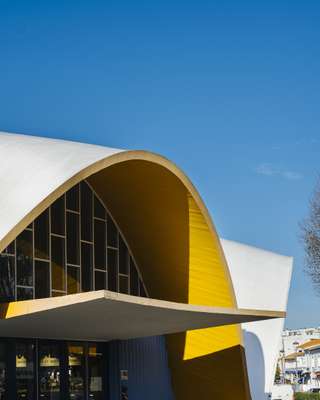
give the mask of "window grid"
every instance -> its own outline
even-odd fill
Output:
[[[67,294],[68,286],[68,279],[67,260],[67,221],[66,202],[66,194],[63,195],[64,211],[64,232],[65,236],[64,241],[64,267],[65,273],[64,284],[65,294]]]
[[[80,184],[78,184],[78,209],[79,221],[78,226],[79,244],[79,260],[80,266],[82,265],[81,246],[81,214],[80,216],[81,207],[80,200],[81,202],[80,188]],[[80,267],[79,276],[79,289],[81,292],[82,288],[82,272]]]
[[[51,235],[50,237],[51,229],[51,207],[49,207],[48,210],[48,215],[49,221],[48,219],[49,231],[49,283],[50,297],[52,297],[53,296],[52,291],[52,274],[51,255]]]
[[[49,292],[48,297],[68,294],[69,288],[69,283],[68,279],[75,279],[75,285],[77,292],[83,291],[82,272],[84,260],[82,260],[82,244],[84,243],[90,246],[92,255],[90,270],[90,290],[97,290],[98,287],[109,289],[114,286],[116,291],[131,294],[131,261],[135,269],[135,274],[132,276],[137,276],[137,291],[136,295],[143,296],[147,296],[147,292],[133,256],[125,239],[121,233],[119,228],[109,212],[99,197],[85,180],[71,188],[77,190],[78,204],[79,211],[67,208],[67,193],[63,194],[58,200],[63,204],[64,234],[52,232],[52,219],[51,205],[48,209],[48,259],[45,258],[45,254],[35,257],[36,253],[35,244],[35,225],[33,222],[24,230],[32,233],[31,241],[32,253],[32,286],[22,284],[18,285],[17,276],[17,244],[15,239],[0,255],[9,258],[14,258],[14,298],[6,299],[4,293],[0,293],[0,302],[36,298],[36,261],[44,262],[48,269]],[[68,250],[67,232],[67,219],[68,213],[78,215],[78,239],[75,247],[78,253],[74,260],[80,263],[78,264],[69,263]],[[89,193],[92,208],[90,225],[92,230],[91,235],[91,240],[82,239],[82,234],[81,230],[83,229],[81,218],[81,193],[83,187]],[[63,242],[63,246],[61,256],[63,260],[62,265],[57,265],[53,266],[52,237],[60,238]],[[109,268],[108,259],[109,249],[113,252],[113,260],[115,256],[115,282],[109,282]],[[101,244],[95,240],[95,222],[103,223],[104,234],[103,249],[101,248]],[[61,274],[57,281],[61,279],[62,287],[58,289],[53,286],[53,270]],[[96,252],[96,245],[101,258],[101,250],[104,256],[104,265],[97,265]],[[108,221],[110,221],[110,230],[115,229],[112,235],[115,239],[111,246],[108,236]],[[120,256],[125,258],[124,260],[126,273],[120,271]],[[32,291],[32,298],[28,294],[28,290]],[[25,297],[17,295],[19,290]],[[120,255],[120,247],[122,243],[122,255]],[[101,279],[102,276],[103,282],[96,281],[96,279]],[[96,204],[98,208],[96,216]],[[99,229],[103,229],[100,225]]]
[[[16,240],[14,240],[14,247],[15,251],[14,262],[14,278],[15,282],[14,289],[14,299],[17,300],[17,268],[17,251]]]

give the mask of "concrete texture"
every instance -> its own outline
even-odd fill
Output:
[[[1,335],[14,337],[106,341],[160,335],[190,330],[273,318],[282,317],[283,313],[267,311],[246,310],[215,307],[197,306],[138,297],[103,290],[45,299],[22,301],[1,305],[2,317],[0,321]]]

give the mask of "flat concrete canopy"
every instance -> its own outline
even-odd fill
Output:
[[[103,290],[59,297],[8,303],[0,305],[1,314],[0,325],[1,336],[33,338],[61,339],[106,341],[167,334],[196,329],[283,317],[285,313],[277,311],[266,311],[199,306],[164,301],[138,297]]]

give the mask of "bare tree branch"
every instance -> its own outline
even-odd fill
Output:
[[[309,203],[309,214],[306,219],[302,221],[300,225],[302,236],[302,240],[304,245],[305,255],[305,269],[307,273],[311,278],[318,295],[320,295],[320,179],[319,179],[314,192]]]

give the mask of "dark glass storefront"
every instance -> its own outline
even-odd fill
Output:
[[[100,400],[108,398],[107,387],[107,343],[53,341],[41,340],[1,339],[0,344],[0,400]]]

